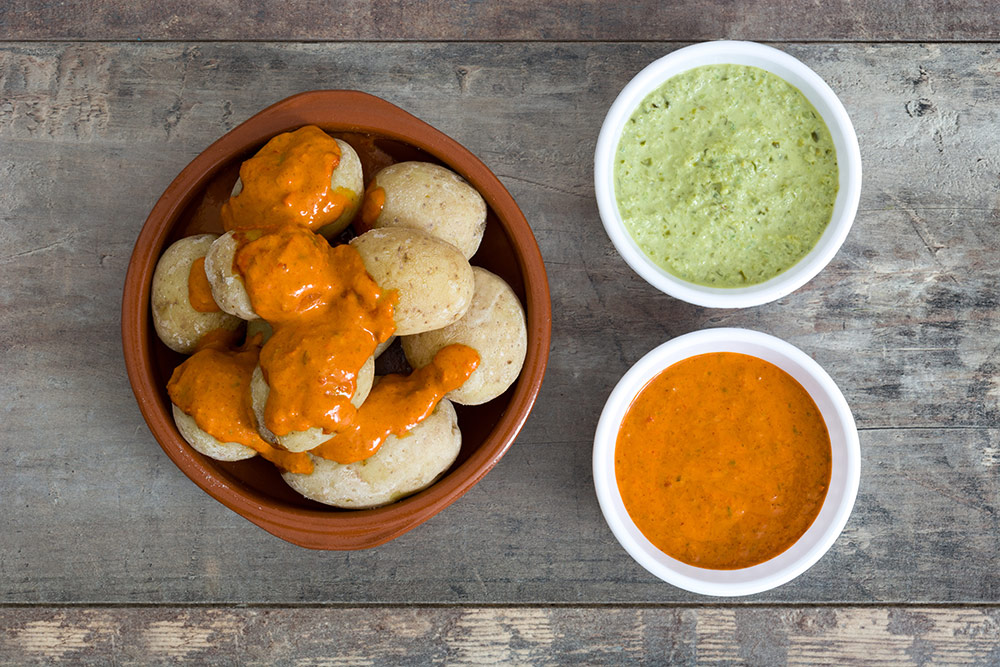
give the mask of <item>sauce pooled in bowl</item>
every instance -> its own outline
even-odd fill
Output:
[[[685,281],[709,287],[738,288],[763,283],[792,267],[812,250],[830,222],[839,186],[836,149],[826,123],[802,92],[775,74],[751,66],[727,64],[697,67],[673,76],[643,100],[624,126],[615,156],[614,175],[615,198],[626,229],[643,252],[664,270]]]
[[[788,549],[808,530],[822,507],[831,477],[831,442],[824,419],[807,391],[781,368],[755,357],[729,352],[696,355],[672,365],[651,380],[634,399],[620,426],[615,453],[615,475],[624,506],[642,534],[664,553],[692,566],[714,569],[741,569],[767,561]]]

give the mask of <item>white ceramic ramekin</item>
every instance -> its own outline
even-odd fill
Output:
[[[856,134],[844,107],[832,89],[813,71],[797,59],[779,50],[753,42],[731,41],[715,41],[682,48],[653,62],[636,75],[620,93],[607,114],[598,139],[595,157],[595,189],[600,215],[607,233],[624,260],[649,283],[671,296],[696,305],[721,308],[737,308],[754,306],[781,298],[807,283],[830,262],[847,236],[857,211],[861,187],[861,158]],[[743,288],[716,288],[698,285],[677,278],[654,263],[638,246],[624,226],[617,204],[614,187],[614,158],[624,125],[644,98],[671,77],[694,67],[714,64],[736,64],[754,66],[774,73],[801,91],[821,115],[831,133],[837,155],[839,171],[839,189],[830,223],[814,248],[794,266],[764,283]]]
[[[601,415],[596,432],[593,455],[593,472],[597,496],[604,516],[614,535],[630,555],[652,574],[680,588],[700,594],[718,596],[738,596],[758,593],[778,586],[798,576],[819,560],[835,542],[850,516],[860,482],[860,447],[855,423],[849,406],[834,381],[813,359],[794,346],[770,335],[744,329],[718,328],[698,331],[673,339],[649,352],[626,373],[612,392]],[[657,548],[639,531],[626,510],[618,488],[615,472],[615,449],[621,422],[634,398],[646,384],[664,369],[688,357],[711,352],[735,352],[754,356],[774,364],[789,374],[803,386],[814,400],[827,425],[832,446],[832,469],[829,490],[817,518],[801,538],[786,551],[761,564],[737,570],[716,570],[694,567],[668,556]]]

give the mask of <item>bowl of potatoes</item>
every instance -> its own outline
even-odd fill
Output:
[[[497,177],[475,156],[452,139],[398,107],[366,93],[336,90],[301,93],[263,110],[213,143],[176,177],[153,208],[136,241],[123,291],[122,330],[126,367],[139,407],[156,440],[181,471],[218,501],[275,536],[306,548],[347,550],[375,547],[419,525],[459,498],[497,463],[517,437],[536,399],[546,367],[551,331],[549,289],[541,254],[526,219]]]

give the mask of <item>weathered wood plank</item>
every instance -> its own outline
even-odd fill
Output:
[[[593,198],[591,156],[603,115],[622,84],[645,64],[672,48],[657,44],[70,44],[0,45],[0,369],[0,451],[9,465],[0,481],[0,595],[7,602],[661,602],[699,599],[652,579],[618,547],[600,516],[590,478],[590,442],[602,403],[621,374],[646,351],[673,336],[708,326],[744,326],[779,335],[812,354],[841,385],[862,429],[863,477],[856,513],[830,554],[800,579],[754,600],[779,601],[997,602],[1000,598],[996,554],[1000,549],[1000,383],[997,247],[1000,157],[994,133],[1000,124],[1000,48],[994,45],[786,45],[838,90],[857,126],[866,170],[860,215],[849,239],[830,267],[803,289],[773,304],[740,312],[689,307],[658,293],[630,272],[602,232]],[[186,163],[220,134],[266,105],[300,90],[336,87],[364,89],[406,108],[461,141],[497,172],[526,212],[548,265],[554,308],[554,343],[548,374],[534,414],[508,456],[472,492],[426,525],[377,550],[351,554],[312,553],[281,543],[213,502],[178,472],[150,438],[125,379],[118,334],[120,290],[132,243],[157,196]]]
[[[168,608],[0,608],[0,664],[154,665],[183,663],[237,665],[315,664],[330,665],[363,664],[425,665],[430,664],[483,664],[872,665],[902,666],[936,664],[995,665],[1000,658],[1000,612],[994,607],[845,608],[721,607],[709,608],[633,607],[572,607],[356,608],[245,609],[192,607]]]
[[[809,0],[793,0],[777,3],[766,0],[670,0],[642,0],[622,5],[598,0],[573,0],[550,3],[516,0],[501,2],[463,2],[459,0],[401,3],[390,0],[351,0],[334,4],[269,0],[203,2],[195,3],[173,0],[130,2],[126,0],[50,2],[11,0],[0,4],[0,38],[14,40],[315,40],[348,41],[384,40],[455,41],[475,40],[500,41],[563,40],[640,41],[693,41],[725,38],[764,41],[987,41],[1000,37],[995,6],[988,0],[913,0],[902,7],[893,0],[836,0],[820,3]]]

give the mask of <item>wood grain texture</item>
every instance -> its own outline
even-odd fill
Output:
[[[897,667],[934,664],[995,665],[1000,659],[1000,612],[995,608],[803,608],[624,608],[538,607],[259,609],[186,607],[105,609],[51,608],[0,609],[0,665],[72,664],[81,665],[152,665],[167,664],[282,665],[574,664],[725,665],[881,665]]]
[[[1000,47],[993,45],[782,45],[823,75],[845,103],[858,131],[866,170],[861,209],[852,233],[832,264],[807,286],[776,303],[743,311],[706,310],[661,295],[627,269],[602,230],[593,196],[592,155],[600,123],[620,87],[643,66],[671,49],[660,44],[14,44],[0,45],[0,364],[0,451],[8,465],[0,480],[0,602],[477,603],[655,603],[702,600],[654,580],[617,545],[599,513],[590,475],[591,440],[600,409],[620,375],[649,349],[672,337],[707,326],[743,326],[781,336],[816,358],[841,386],[861,428],[863,476],[855,513],[830,553],[800,579],[751,600],[793,602],[1000,602],[1000,546],[1000,321],[998,287]],[[125,378],[118,333],[120,292],[132,244],[153,202],[183,166],[217,137],[268,104],[296,92],[319,88],[357,88],[385,98],[437,126],[481,157],[510,189],[530,221],[549,269],[554,315],[552,356],[537,407],[510,453],[476,488],[432,521],[381,548],[359,553],[314,553],[283,543],[236,516],[198,490],[167,460],[144,425]]]
[[[230,0],[187,2],[183,0],[101,1],[8,0],[0,5],[0,38],[14,40],[301,40],[360,41],[370,40],[469,41],[599,40],[604,41],[692,41],[727,38],[766,41],[989,41],[1000,37],[995,4],[988,0],[912,0],[902,5],[895,0],[787,0],[781,3],[770,0],[641,0],[624,4],[593,0],[474,2],[439,0],[431,2],[399,2],[395,0],[350,0],[333,4],[310,0],[298,3],[279,0]]]

